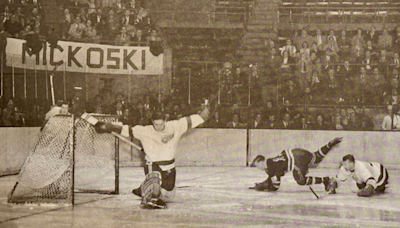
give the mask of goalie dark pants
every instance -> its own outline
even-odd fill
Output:
[[[381,165],[380,170],[381,168],[381,173],[377,181],[377,186],[375,189],[375,193],[384,193],[387,187],[389,176],[387,169]],[[360,189],[362,189],[366,187],[366,183],[357,183],[357,187]]]
[[[319,184],[324,183],[329,181],[329,177],[322,177],[324,178],[318,177],[306,176],[309,168],[315,168],[323,159],[332,148],[326,145],[322,147],[317,151],[312,153],[304,149],[296,148],[297,149],[292,149],[292,153],[294,162],[293,176],[296,181],[299,185],[306,185]]]

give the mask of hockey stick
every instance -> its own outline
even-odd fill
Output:
[[[87,113],[83,113],[80,118],[84,120],[93,126],[95,126],[99,121],[98,119],[92,116],[91,116]],[[127,139],[123,136],[122,135],[115,132],[111,132],[111,134],[125,142],[129,144],[133,147],[134,147],[139,150],[142,150],[142,147],[139,146]]]
[[[319,197],[312,188],[310,185],[309,188],[314,195],[315,195],[317,199],[321,199]]]
[[[56,65],[50,75],[50,85],[51,91],[52,105],[55,105],[55,97],[54,86],[53,79],[53,75],[57,68],[57,65]]]

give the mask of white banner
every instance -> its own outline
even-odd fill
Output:
[[[13,66],[17,68],[21,68],[41,70],[53,70],[54,66],[59,66],[56,70],[62,71],[109,74],[118,74],[157,75],[163,73],[163,53],[156,57],[150,52],[149,47],[118,46],[94,44],[73,42],[59,41],[57,48],[50,48],[49,42],[45,44],[38,55],[34,55],[26,46],[26,41],[12,38],[8,38],[6,50],[7,60],[7,66]]]

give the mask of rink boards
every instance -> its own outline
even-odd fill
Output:
[[[328,154],[320,166],[333,168],[337,167],[343,156],[350,153],[355,155],[356,159],[379,162],[391,169],[399,169],[400,159],[399,151],[400,145],[400,132],[382,132],[376,131],[372,132],[350,131],[312,131],[290,130],[256,130],[234,129],[194,129],[183,135],[178,148],[176,160],[179,166],[246,166],[256,155],[261,154],[268,156],[275,156],[283,150],[298,147],[304,148],[313,152],[335,137],[344,137],[343,142]],[[0,176],[17,173],[36,142],[39,134],[39,128],[0,128]],[[143,154],[121,141],[120,146],[120,166],[138,166],[142,165]]]

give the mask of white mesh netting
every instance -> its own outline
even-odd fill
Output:
[[[9,197],[8,201],[12,203],[72,203],[73,195],[72,186],[76,192],[118,193],[116,180],[118,165],[116,151],[118,152],[118,141],[110,134],[98,134],[90,124],[83,120],[79,119],[75,120],[75,126],[74,128],[72,116],[56,116],[51,118],[42,131],[37,143],[26,160],[20,172],[18,181],[15,185]],[[99,116],[95,117],[102,121],[117,121],[115,117]],[[75,156],[75,167],[73,171],[73,153]],[[73,173],[75,178],[73,184]]]

